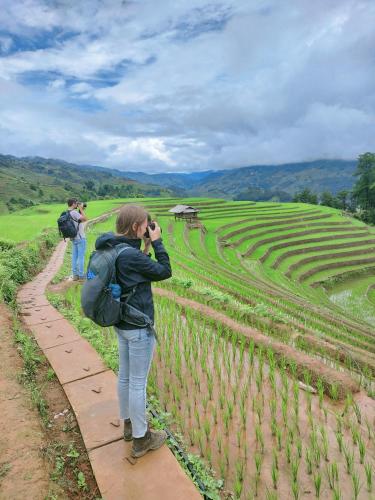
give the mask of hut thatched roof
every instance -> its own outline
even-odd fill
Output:
[[[193,206],[181,205],[176,205],[176,206],[168,211],[171,213],[177,214],[186,213],[195,213],[199,212],[199,210],[192,207]]]

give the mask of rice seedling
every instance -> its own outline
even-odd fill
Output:
[[[261,454],[260,456],[259,452],[256,452],[254,455],[254,460],[256,469],[255,482],[255,496],[258,496],[258,489],[261,472],[262,464],[263,460]]]
[[[300,463],[300,461],[298,457],[294,457],[294,458],[295,459],[291,460],[291,471],[293,483],[298,481],[298,474]]]
[[[255,411],[257,415],[258,419],[258,423],[261,424],[264,411],[263,410],[263,406],[258,399],[257,401],[256,399],[255,404]]]
[[[333,500],[342,500],[342,494],[340,488],[337,486],[333,491]]]
[[[272,419],[276,417],[277,403],[276,398],[274,397],[272,397],[269,402],[269,406]]]
[[[320,428],[321,437],[322,439],[321,443],[322,447],[321,450],[324,458],[328,463],[329,459],[328,456],[328,452],[329,444],[327,434],[325,429],[322,425]]]
[[[258,393],[260,393],[262,388],[263,382],[263,378],[260,372],[258,371],[255,378],[256,381],[256,385]]]
[[[223,420],[226,437],[227,436],[229,435],[229,432],[230,416],[228,412],[229,411],[225,411],[223,415]]]
[[[318,391],[319,403],[319,407],[321,410],[323,406],[324,394],[324,388],[322,380],[319,377],[316,384],[316,386]]]
[[[240,403],[240,415],[241,425],[244,430],[246,428],[247,414],[247,410],[244,403],[241,398]]]
[[[306,395],[307,409],[308,415],[311,415],[312,411],[312,394],[309,392],[307,392]]]
[[[273,486],[273,487],[276,491],[277,487],[277,485],[279,474],[277,461],[277,457],[275,462],[275,455],[272,462],[271,475]]]
[[[338,481],[338,468],[336,463],[334,462],[333,464],[327,465],[325,470],[328,483],[331,490],[333,490],[337,481]]]
[[[202,405],[205,413],[207,412],[208,402],[209,402],[209,398],[208,396],[204,396],[202,399]]]
[[[222,387],[220,390],[219,400],[219,404],[221,411],[222,409],[223,411],[226,400],[225,390]]]
[[[339,392],[338,384],[334,383],[330,385],[330,390],[329,388],[330,395],[333,400],[338,400]]]
[[[287,399],[285,399],[283,398],[281,402],[281,406],[283,422],[285,428],[287,426],[288,418],[288,404]]]
[[[292,484],[292,490],[293,498],[294,500],[298,500],[300,497],[300,490],[299,483],[297,481],[293,481]]]
[[[199,429],[201,427],[200,422],[200,414],[198,409],[196,408],[195,407],[194,413],[196,425]]]
[[[212,454],[210,444],[211,443],[207,442],[205,452],[205,457],[211,468],[212,464]]]
[[[234,488],[234,498],[239,499],[241,496],[243,487],[243,483],[238,480],[238,478],[235,479]]]
[[[203,433],[199,430],[197,430],[197,434],[198,444],[201,456],[204,456],[205,447],[204,444],[204,433]]]
[[[219,454],[221,454],[222,448],[222,438],[219,434],[217,437],[217,442],[216,440],[217,446],[217,447]]]
[[[269,491],[267,487],[266,492],[266,500],[277,500],[277,494],[273,491]]]
[[[206,419],[204,419],[203,423],[203,427],[204,433],[206,437],[206,441],[208,442],[209,440],[211,429],[210,422]]]
[[[287,437],[285,448],[285,451],[287,462],[289,465],[291,461],[291,443],[289,437]]]
[[[276,433],[277,443],[278,451],[281,451],[282,447],[282,436],[281,429],[279,428],[277,428]]]
[[[232,419],[234,407],[233,401],[232,403],[230,400],[227,400],[227,412],[229,416],[229,419]]]
[[[312,452],[310,448],[307,448],[306,451],[305,455],[306,463],[306,470],[308,475],[310,475],[312,474],[313,464]]]
[[[317,468],[321,467],[320,466],[321,454],[319,446],[317,445],[313,450],[314,463]]]
[[[229,449],[228,445],[226,445],[223,447],[223,451],[225,460],[227,466],[229,466]]]
[[[256,423],[255,428],[256,441],[260,448],[262,455],[264,452],[264,439],[262,430],[260,425]]]
[[[252,373],[254,362],[254,355],[255,345],[254,340],[251,339],[248,346],[248,357],[251,371]]]
[[[364,462],[366,451],[366,446],[364,442],[361,437],[362,436],[359,436],[358,441],[358,446],[360,458],[360,463],[363,464]]]
[[[372,434],[372,427],[370,422],[366,416],[365,421],[365,422],[367,430],[368,435],[368,439],[371,440]]]
[[[342,434],[343,420],[342,416],[338,414],[336,414],[336,431]]]
[[[346,465],[346,470],[347,474],[352,474],[353,469],[354,457],[354,452],[352,451],[350,452],[348,448],[344,445],[343,446],[343,451],[345,459]]]
[[[352,480],[353,490],[354,500],[357,500],[359,495],[360,490],[362,486],[360,483],[359,473],[358,475],[357,471],[353,471],[352,476]]]
[[[244,461],[240,459],[241,460],[237,460],[235,466],[236,473],[236,477],[242,484],[244,477],[244,473],[245,465]]]
[[[321,488],[322,478],[320,472],[316,472],[313,477],[315,492],[315,496],[316,498],[320,498],[320,494]]]
[[[272,436],[276,436],[277,430],[278,427],[277,422],[275,417],[272,417],[271,420],[271,432]]]
[[[355,446],[357,445],[360,438],[359,430],[358,429],[356,424],[352,422],[350,422],[350,428],[352,437],[353,445]]]
[[[242,432],[241,428],[239,428],[236,433],[236,435],[237,447],[239,448],[241,447],[242,437]]]
[[[369,463],[364,464],[366,479],[367,486],[367,490],[368,492],[372,492],[372,467],[371,463],[367,462]]]
[[[226,474],[227,465],[225,459],[226,458],[220,458],[219,463],[219,468],[220,474],[222,478],[225,478]]]
[[[342,432],[336,431],[335,434],[339,449],[340,453],[342,453],[343,445],[343,436]]]
[[[299,458],[301,459],[302,457],[302,440],[299,438],[298,437],[296,444],[297,453]]]

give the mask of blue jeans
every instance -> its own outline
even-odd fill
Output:
[[[78,276],[83,279],[84,275],[84,262],[86,246],[86,238],[76,239],[72,240],[73,247],[72,250],[72,272],[73,276]]]
[[[152,359],[155,345],[155,336],[145,328],[130,330],[122,330],[114,327],[118,337],[119,359],[118,388],[118,394],[121,420],[130,418],[132,425],[132,431],[133,437],[138,438],[143,437],[147,431],[146,410],[146,391],[148,374],[150,369]]]

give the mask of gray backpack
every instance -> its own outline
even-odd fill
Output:
[[[116,325],[123,320],[137,328],[147,328],[154,334],[153,324],[150,317],[127,303],[136,290],[135,286],[127,297],[125,301],[121,303],[119,297],[116,299],[113,295],[113,287],[116,283],[116,259],[123,252],[132,247],[126,243],[122,243],[115,246],[101,250],[97,250],[92,253],[90,257],[87,269],[87,279],[82,287],[81,298],[81,304],[84,314],[94,322],[99,325],[105,327]]]

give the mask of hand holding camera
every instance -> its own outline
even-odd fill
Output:
[[[150,221],[147,228],[145,234],[144,233],[145,238],[150,238],[152,242],[158,239],[161,238],[161,229],[157,222],[155,221]]]

